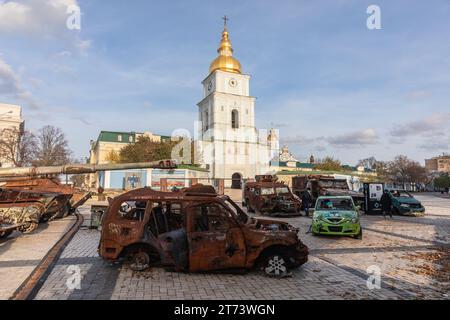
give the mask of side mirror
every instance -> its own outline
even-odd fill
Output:
[[[357,205],[356,208],[357,211],[361,211],[361,206],[359,205]]]

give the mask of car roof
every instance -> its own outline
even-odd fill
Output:
[[[350,196],[320,196],[319,195],[318,200],[321,199],[352,199],[352,197]]]

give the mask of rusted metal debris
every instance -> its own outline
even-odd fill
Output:
[[[2,219],[0,219],[0,239],[8,237],[10,234],[16,230],[17,230],[23,225],[21,224],[17,224],[9,223]]]
[[[271,215],[299,215],[300,213],[302,202],[300,198],[293,194],[288,186],[282,182],[278,182],[276,176],[256,176],[256,182],[246,182],[243,189],[243,203],[247,208],[249,212],[255,212]]]
[[[174,270],[191,272],[236,269],[241,270],[257,267],[272,275],[282,276],[288,273],[288,269],[297,267],[305,263],[308,257],[308,249],[297,236],[298,229],[284,222],[265,219],[256,219],[248,216],[227,196],[217,194],[212,186],[197,185],[175,192],[163,192],[145,188],[130,191],[111,200],[110,205],[102,219],[102,230],[99,248],[99,253],[104,259],[113,260],[129,257],[132,261],[131,267],[135,270],[142,270],[152,265],[163,266]]]

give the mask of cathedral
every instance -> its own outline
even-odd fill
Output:
[[[225,187],[239,188],[243,179],[253,178],[257,175],[270,173],[270,160],[278,154],[278,130],[258,130],[255,126],[255,97],[250,95],[250,75],[244,74],[240,63],[233,55],[233,50],[228,31],[225,17],[225,23],[220,44],[218,50],[218,56],[211,62],[208,76],[202,81],[203,89],[203,98],[198,104],[198,137],[201,154],[201,163],[210,171],[211,179],[225,179]]]

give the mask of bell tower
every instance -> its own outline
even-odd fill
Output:
[[[227,23],[228,18],[224,17],[225,22],[219,46],[217,50],[218,55],[210,64],[208,76],[202,81],[203,89],[203,98],[198,104],[198,119],[201,123],[199,130],[199,138],[203,143],[203,158],[209,169],[213,178],[225,178],[227,187],[227,180],[239,175],[243,178],[253,178],[258,172],[257,167],[261,160],[259,155],[260,147],[257,131],[255,127],[255,98],[251,96],[249,88],[250,76],[242,73],[241,63],[233,55],[233,50],[228,30]]]

